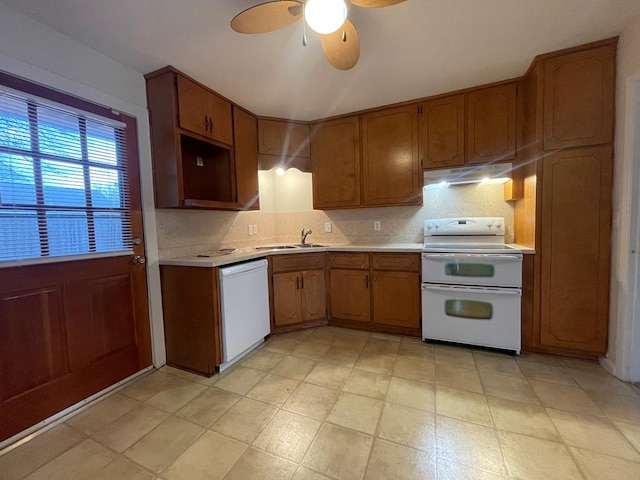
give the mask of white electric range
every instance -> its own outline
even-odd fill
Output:
[[[422,254],[422,338],[426,341],[433,340],[482,346],[520,353],[521,345],[521,320],[522,252],[504,244],[504,219],[499,217],[466,217],[457,218],[429,219],[424,221],[424,244]]]

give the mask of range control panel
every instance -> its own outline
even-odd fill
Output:
[[[505,230],[503,217],[462,217],[458,218],[428,219],[424,221],[424,236],[439,236],[446,235],[450,236],[469,235],[504,235]]]

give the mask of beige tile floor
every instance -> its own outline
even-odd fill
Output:
[[[413,339],[328,327],[276,336],[231,370],[208,379],[165,366],[21,446],[0,457],[0,480],[147,479],[151,480],[260,479],[512,479],[607,480],[640,479],[640,390],[608,375],[597,363],[556,357],[525,354],[517,358],[465,348],[427,345]]]

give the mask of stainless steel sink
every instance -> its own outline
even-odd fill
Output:
[[[295,249],[296,247],[297,246],[287,245],[272,245],[270,246],[263,246],[253,247],[254,249],[259,251],[266,250],[276,250]]]
[[[304,244],[295,244],[295,247],[298,248],[312,248],[316,247],[317,248],[321,247],[325,247],[324,245],[312,243],[306,243]]]

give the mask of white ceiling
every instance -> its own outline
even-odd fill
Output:
[[[640,15],[640,0],[410,0],[396,6],[380,9],[365,9],[351,6],[349,16],[359,31],[362,48],[360,61],[354,69],[344,72],[336,70],[324,60],[318,35],[308,32],[309,45],[304,49],[301,44],[302,28],[301,22],[276,32],[257,35],[244,35],[233,32],[228,25],[234,15],[262,0],[0,0],[7,5],[143,73],[171,64],[258,115],[310,120],[521,76],[535,55],[618,35],[635,15]]]

